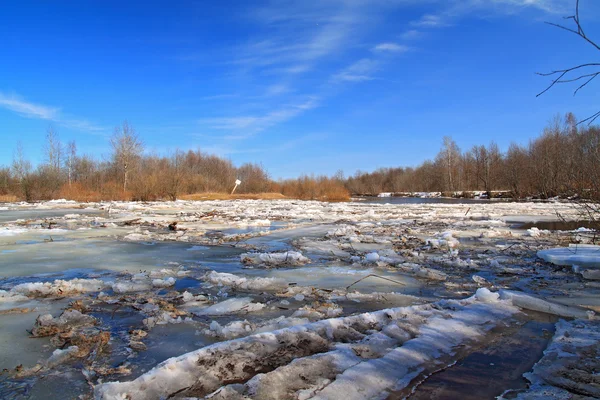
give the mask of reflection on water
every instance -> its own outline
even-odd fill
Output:
[[[470,400],[493,399],[502,394],[507,388],[514,389],[526,389],[527,381],[522,377],[523,373],[530,371],[534,365],[541,357],[553,335],[557,318],[547,314],[530,312],[529,317],[533,318],[517,329],[504,332],[496,339],[486,344],[480,349],[470,354],[453,366],[433,375],[420,385],[415,393],[406,397],[406,393],[395,393],[388,397],[388,400],[406,398],[413,400],[431,400],[454,399]]]
[[[600,228],[600,223],[591,221],[539,221],[537,222],[532,222],[526,223],[520,226],[519,225],[519,229],[530,229],[534,227],[542,230],[563,231],[569,231],[576,230],[580,228],[592,229],[596,229]]]
[[[230,247],[223,247],[211,246],[210,250],[186,251],[194,246],[188,243],[170,242],[156,242],[151,247],[142,243],[122,241],[105,238],[93,238],[74,241],[60,240],[40,242],[24,245],[13,244],[4,246],[2,250],[16,250],[13,252],[0,254],[0,277],[9,277],[49,273],[55,273],[71,269],[102,270],[137,272],[147,270],[158,269],[176,265],[197,265],[201,262],[206,263],[214,262],[219,264],[231,259],[239,260],[239,254],[243,251]]]
[[[17,210],[0,210],[0,223],[2,223],[19,220],[34,220],[50,218],[56,218],[63,217],[68,214],[93,215],[100,215],[105,213],[103,211],[92,209],[54,209],[50,210],[46,209],[21,209]]]
[[[361,197],[359,198],[353,198],[353,201],[364,203],[383,204],[467,204],[480,203],[503,202],[511,202],[516,201],[511,199],[479,199],[457,198],[448,198],[444,197],[434,198],[404,197]]]

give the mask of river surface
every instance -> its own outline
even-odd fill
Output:
[[[92,382],[112,380],[131,381],[167,359],[213,344],[267,329],[398,307],[414,306],[471,297],[479,287],[508,288],[557,296],[564,292],[557,279],[575,286],[573,274],[539,266],[534,250],[555,243],[559,238],[532,239],[524,229],[507,222],[516,215],[523,221],[549,220],[558,208],[566,215],[572,210],[561,205],[509,203],[503,200],[386,197],[360,199],[345,204],[290,201],[264,201],[173,203],[114,203],[55,209],[48,203],[40,209],[15,205],[0,211],[0,368],[9,371],[0,376],[0,399],[89,397]],[[507,389],[523,389],[527,385],[521,377],[539,359],[553,331],[554,316],[528,314],[520,317],[519,324],[490,335],[488,347],[465,348],[454,364],[414,387],[410,398],[475,398],[492,398]],[[48,361],[60,348],[58,336],[29,337],[39,315],[48,314],[56,317],[78,301],[85,313],[95,319],[94,325],[68,331],[88,335],[108,331],[111,339],[101,356],[83,355],[54,364]],[[247,302],[240,308],[217,314],[206,314],[204,310],[231,300]],[[69,282],[77,279],[99,285],[99,289],[70,290]],[[33,288],[14,290],[28,284],[46,284],[51,293],[35,292]],[[237,280],[235,284],[212,280],[211,276]],[[404,398],[408,392],[390,392],[390,398]],[[19,375],[22,369],[36,368],[40,369],[26,376]],[[186,293],[196,299],[187,304],[180,298]],[[65,375],[72,382],[66,390],[61,383]],[[541,286],[542,279],[556,284]],[[145,336],[132,339],[140,330]]]

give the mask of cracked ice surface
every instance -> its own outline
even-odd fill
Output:
[[[563,266],[546,262],[545,254],[556,255],[570,241],[585,249],[594,233],[581,230],[566,232],[518,228],[521,221],[547,221],[559,214],[568,220],[578,215],[568,203],[375,204],[366,202],[334,203],[289,200],[273,201],[164,202],[145,203],[123,202],[79,204],[64,202],[10,204],[0,211],[0,369],[8,368],[0,377],[0,397],[12,398],[24,393],[52,398],[91,396],[92,385],[99,387],[98,396],[121,394],[150,398],[184,388],[174,397],[249,398],[379,398],[390,392],[410,390],[435,371],[450,366],[478,346],[485,345],[533,312],[595,322],[600,290],[594,268],[581,263],[572,268],[572,259]],[[80,313],[91,324],[73,324],[64,330],[59,318]],[[50,336],[45,339],[28,336],[43,327]],[[64,389],[60,377],[67,376],[75,383]],[[185,387],[170,381],[172,377],[180,378]],[[526,349],[518,349],[522,357],[531,357]],[[111,341],[93,342],[108,335]],[[540,376],[550,372],[539,368]]]
[[[101,384],[95,389],[97,399],[142,399],[167,397],[176,394],[184,397],[208,395],[229,381],[250,381],[243,387],[232,390],[245,393],[251,398],[260,391],[303,392],[312,391],[315,398],[340,399],[367,399],[378,397],[383,393],[406,386],[419,374],[433,366],[450,362],[458,346],[465,346],[481,340],[489,330],[502,322],[508,323],[518,309],[509,302],[501,302],[484,289],[476,296],[467,300],[442,302],[432,306],[419,306],[384,310],[350,317],[325,320],[218,344],[169,360],[131,382]],[[289,374],[290,379],[295,379],[303,368],[302,358],[311,365],[327,363],[333,368],[327,379],[308,379],[303,387],[269,386],[269,374]],[[276,384],[283,379],[273,379]]]

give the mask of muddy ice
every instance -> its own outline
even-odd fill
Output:
[[[7,204],[0,212],[0,398],[42,398],[153,399],[166,398],[257,399],[319,399],[444,398],[480,394],[480,398],[547,398],[598,397],[597,366],[600,248],[594,244],[595,232],[576,222],[578,211],[565,203],[489,203],[445,204],[325,203],[284,200],[272,201],[238,201],[138,203],[79,203],[60,201],[37,204]],[[571,223],[566,231],[546,229],[557,214]],[[494,384],[480,385],[486,374],[494,377]],[[470,377],[455,385],[456,376]]]

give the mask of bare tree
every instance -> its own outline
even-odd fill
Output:
[[[459,164],[461,156],[460,149],[454,140],[449,136],[445,136],[443,139],[443,145],[441,150],[437,157],[436,161],[442,165],[445,173],[445,184],[446,190],[453,191],[458,189],[457,180],[459,173]]]
[[[600,62],[594,62],[590,63],[585,63],[566,68],[544,73],[538,73],[538,75],[552,77],[551,83],[541,92],[536,96],[539,96],[545,93],[557,84],[567,84],[571,83],[577,85],[573,95],[575,95],[600,75]],[[579,7],[579,0],[576,0],[575,9],[575,14],[564,18],[567,20],[572,20],[575,26],[573,28],[550,22],[546,22],[548,24],[575,34],[592,46],[596,50],[600,51],[600,45],[590,38],[586,34],[581,23]],[[580,121],[579,124],[584,123],[592,124],[600,115],[600,110],[594,114]]]
[[[25,197],[27,201],[31,200],[32,196],[32,187],[30,178],[32,166],[30,161],[26,160],[21,142],[17,142],[17,147],[13,155],[13,159],[12,168],[14,176],[16,177],[19,183],[20,190]]]
[[[60,175],[62,155],[63,151],[61,142],[60,142],[58,134],[53,126],[48,126],[46,134],[46,142],[44,147],[45,159],[49,171],[54,177]]]
[[[72,186],[73,177],[76,158],[76,153],[77,151],[75,141],[71,141],[67,144],[66,151],[66,166],[67,170],[68,180],[69,187]]]
[[[114,152],[113,157],[113,161],[117,169],[121,170],[123,175],[123,191],[126,192],[128,183],[129,175],[136,162],[139,160],[143,150],[143,143],[139,138],[133,127],[130,126],[127,121],[124,121],[121,127],[116,127],[112,137],[109,139]]]
[[[12,167],[14,176],[21,182],[28,176],[31,171],[32,167],[30,161],[25,159],[23,147],[21,142],[17,142],[17,147],[13,155],[13,160]]]

